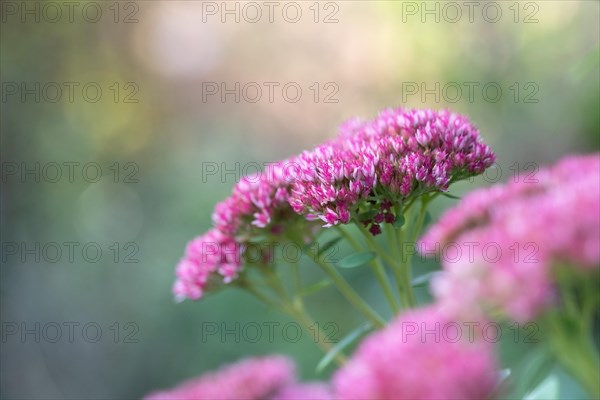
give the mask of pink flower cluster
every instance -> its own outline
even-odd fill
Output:
[[[270,356],[259,358],[250,358],[183,383],[171,389],[152,393],[146,396],[146,400],[331,400],[359,399],[364,400],[406,399],[419,400],[444,398],[461,399],[488,399],[497,385],[499,375],[491,344],[480,340],[469,342],[462,340],[444,341],[434,334],[437,327],[450,321],[433,306],[406,313],[394,321],[386,328],[371,335],[362,342],[354,356],[334,375],[331,389],[329,384],[320,382],[299,383],[296,379],[294,363],[284,356]],[[430,333],[424,336],[421,332],[407,334],[405,324],[409,324]]]
[[[285,387],[274,396],[272,400],[333,400],[331,392],[327,384],[321,383],[308,383],[304,384],[299,384],[289,385]]]
[[[296,382],[294,362],[283,356],[269,356],[260,358],[249,358],[235,364],[227,366],[217,371],[183,383],[169,390],[152,393],[146,396],[145,400],[294,400],[298,399],[309,400],[329,400],[331,396],[326,386],[319,384],[300,384]]]
[[[371,231],[375,234],[379,232],[378,224],[382,222],[393,222],[395,217],[389,210],[389,204],[395,204],[428,191],[445,191],[450,183],[468,176],[481,173],[494,162],[495,158],[489,147],[483,143],[476,128],[464,117],[447,111],[419,110],[407,110],[400,108],[383,111],[374,120],[367,122],[352,120],[342,126],[339,137],[335,140],[303,153],[296,160],[299,167],[292,186],[289,202],[294,210],[311,218],[320,218],[329,226],[348,223],[353,212],[374,210],[378,212],[375,216],[360,221],[372,225]],[[360,205],[367,208],[361,210]]]
[[[338,138],[297,156],[272,164],[262,173],[242,178],[234,188],[231,196],[216,205],[212,218],[214,229],[192,241],[177,268],[177,278],[173,290],[177,298],[199,299],[211,284],[227,283],[236,278],[243,268],[244,243],[254,237],[262,234],[285,235],[288,231],[308,242],[313,238],[316,225],[310,221],[322,219],[329,226],[350,221],[353,213],[361,215],[360,220],[375,235],[381,232],[380,223],[394,223],[393,205],[428,191],[445,190],[451,182],[473,174],[478,174],[493,163],[495,157],[488,146],[482,143],[477,130],[462,116],[446,111],[396,109],[384,111],[372,121],[364,122],[354,119],[342,125]],[[365,211],[376,213],[365,218]]]
[[[340,143],[331,143],[319,146],[313,150],[304,152],[298,159],[298,168],[292,187],[290,203],[295,212],[305,214],[307,218],[313,220],[319,218],[326,222],[326,227],[339,223],[348,223],[350,219],[350,207],[354,206],[358,200],[366,197],[372,190],[376,182],[375,170],[376,160],[376,154],[365,148],[362,159],[353,156],[351,151],[342,147]]]
[[[230,197],[217,204],[212,216],[214,228],[205,234],[192,240],[188,245],[184,256],[177,266],[176,271],[177,278],[172,290],[177,300],[190,299],[200,299],[207,289],[218,286],[222,283],[228,283],[237,278],[244,265],[244,244],[253,234],[252,230],[266,229],[273,234],[279,234],[284,231],[284,223],[290,223],[291,218],[300,218],[291,209],[288,203],[288,171],[293,160],[285,160],[271,165],[262,173],[244,177],[236,184]]]
[[[293,159],[290,159],[271,164],[264,172],[244,177],[236,184],[230,197],[216,205],[212,218],[215,227],[224,233],[233,236],[241,235],[252,226],[260,228],[266,228],[278,221],[274,220],[277,213],[289,208],[288,201],[289,171],[290,165],[294,163]],[[275,232],[282,227],[270,226]]]
[[[447,212],[436,225],[431,228],[421,240],[420,249],[433,249],[437,243],[441,246],[453,242],[462,248],[461,258],[443,262],[444,272],[433,281],[433,291],[441,305],[456,316],[467,315],[471,316],[491,311],[501,311],[514,320],[525,321],[532,319],[554,300],[554,267],[567,264],[583,270],[598,269],[600,265],[600,154],[583,156],[572,156],[562,160],[552,167],[539,170],[532,181],[524,180],[477,191],[467,196],[453,209]],[[500,254],[487,255],[483,252],[470,253],[466,246],[474,243],[483,246],[490,243],[500,250]]]
[[[242,267],[241,255],[243,246],[227,235],[216,229],[212,229],[203,235],[196,238],[188,243],[184,256],[179,262],[176,268],[177,279],[173,287],[173,292],[178,302],[187,298],[195,300],[201,298],[205,290],[214,285],[218,285],[222,279],[226,284],[236,278]]]
[[[434,399],[488,399],[498,384],[498,372],[494,355],[490,344],[483,341],[475,341],[471,343],[461,340],[450,342],[435,337],[436,324],[441,325],[450,322],[434,306],[404,313],[383,330],[372,334],[361,343],[353,358],[336,373],[333,380],[335,398],[341,400],[360,399],[364,400],[405,399],[415,400]],[[419,327],[417,334],[407,334],[407,325]],[[422,331],[429,330],[429,334],[423,336]]]

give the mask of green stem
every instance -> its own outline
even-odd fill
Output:
[[[332,344],[322,340],[327,337],[325,333],[315,321],[307,313],[302,305],[293,307],[292,315],[304,328],[305,330],[309,332],[313,329],[316,329],[317,337],[315,341],[319,347],[323,350],[324,353],[328,353],[333,347]],[[336,362],[340,365],[343,365],[347,360],[345,356],[341,353],[337,353],[335,357]]]
[[[395,265],[396,261],[389,255],[381,245],[374,240],[373,236],[359,221],[355,221],[355,224],[359,229],[363,235],[368,244],[370,249],[374,251],[377,255],[379,257],[391,265]]]
[[[335,268],[334,266],[322,261],[317,257],[315,261],[329,277],[348,301],[370,321],[374,326],[379,328],[384,327],[386,323],[384,319],[376,313],[348,283],[343,277]]]
[[[302,288],[302,284],[300,272],[299,268],[298,263],[290,262],[290,267],[292,271],[293,286],[294,294],[294,298],[299,297],[299,294]]]
[[[264,266],[259,266],[259,270],[264,279],[266,284],[276,292],[280,299],[285,300],[289,299],[284,287],[276,272],[268,265],[262,265]]]
[[[343,227],[339,225],[335,225],[335,228],[345,240],[347,240],[356,251],[360,251],[361,248],[359,244]]]
[[[412,289],[410,285],[410,281],[406,275],[406,268],[402,268],[403,260],[395,260],[386,252],[384,248],[376,242],[371,234],[359,221],[355,223],[365,238],[370,248],[376,253],[378,257],[382,259],[390,265],[396,279],[400,293],[400,297],[403,307],[406,308],[414,306],[414,302],[409,295]]]
[[[582,330],[583,324],[579,325],[576,330],[572,329],[565,329],[565,320],[561,321],[554,321],[547,324],[550,329],[550,344],[554,354],[559,361],[580,383],[591,396],[595,399],[600,397],[600,365],[596,354],[597,350],[589,337],[589,333]],[[570,318],[570,325],[578,323],[574,318]]]
[[[393,293],[393,291],[386,274],[384,266],[378,258],[369,263],[376,278],[383,291],[386,298],[394,314],[398,312],[399,308]],[[357,252],[363,251],[362,249],[356,240],[341,227],[339,225],[335,227],[340,233],[352,246]]]
[[[417,238],[423,226],[428,204],[437,194],[431,196],[428,194],[424,194],[421,199],[421,207],[409,241],[409,245],[415,246]],[[405,257],[403,256],[401,261],[403,265],[405,279],[408,281],[408,293],[407,295],[410,300],[411,305],[414,306],[416,302],[411,282],[412,280],[412,259],[414,251],[410,251]]]
[[[280,297],[276,300],[258,290],[252,282],[247,280],[238,282],[238,286],[246,290],[260,301],[273,308],[283,313],[291,316],[299,322],[303,326],[306,331],[310,332],[312,327],[317,329],[317,333],[319,340],[315,340],[316,344],[326,353],[330,351],[333,347],[330,343],[320,340],[326,336],[322,329],[314,321],[306,311],[301,297],[296,295],[291,303],[283,291],[276,290]],[[335,360],[339,365],[343,365],[346,361],[346,357],[342,353],[335,355]],[[278,282],[277,286],[284,287],[277,278]],[[270,283],[275,283],[272,279],[268,279]]]
[[[320,338],[326,338],[325,334],[320,327],[308,313],[305,308],[302,296],[300,294],[302,286],[300,271],[297,263],[289,262],[289,264],[292,270],[292,277],[294,285],[294,291],[291,304],[289,306],[291,315],[303,326],[305,330],[310,332],[312,327],[316,329],[317,335],[315,341],[320,348],[326,353],[330,351],[333,346],[329,343],[324,341]],[[346,362],[346,357],[341,353],[333,357],[340,366]]]
[[[375,259],[370,262],[371,267],[378,281],[384,292],[384,294],[394,313],[397,313],[400,309],[397,303],[393,293],[392,288],[387,277],[384,266],[380,259]]]
[[[255,285],[250,282],[246,281],[241,281],[243,282],[239,282],[238,286],[243,289],[247,291],[254,296],[260,301],[266,304],[266,305],[284,313],[288,313],[288,309],[274,299],[258,290]]]
[[[600,398],[600,360],[598,356],[598,351],[591,337],[594,315],[598,312],[597,289],[598,282],[597,277],[574,277],[566,274],[558,277],[562,302],[564,307],[560,310],[546,314],[541,319],[550,333],[548,337],[554,354],[559,361],[580,383],[592,398]],[[580,302],[575,297],[576,291],[579,296]]]
[[[413,197],[409,202],[405,204],[401,211],[401,214],[403,215],[407,214],[406,213],[410,208],[414,202],[416,198],[417,197]],[[400,215],[400,214],[397,206],[396,209],[396,215]]]
[[[400,250],[402,243],[402,232],[398,233],[398,231],[388,224],[387,233],[390,239],[390,247],[392,250],[393,256],[399,261],[391,266],[401,297],[402,304],[404,308],[409,308],[411,305],[411,301],[408,295],[409,288],[411,284],[405,272],[406,270],[402,258],[403,256]]]

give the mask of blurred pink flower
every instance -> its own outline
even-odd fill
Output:
[[[442,260],[445,271],[432,279],[432,290],[441,309],[450,316],[462,320],[485,317],[487,311],[502,311],[516,321],[523,322],[530,320],[540,308],[552,301],[553,292],[544,254],[535,251],[535,246],[524,248],[508,238],[504,233],[478,229],[463,235],[456,245],[460,256]],[[516,252],[520,252],[519,257],[515,260]]]
[[[183,383],[169,390],[155,392],[146,396],[145,400],[258,400],[269,399],[284,387],[293,383],[295,378],[295,370],[293,362],[288,358],[281,356],[270,356],[259,358],[249,358],[235,364],[227,366],[215,372],[209,373]]]
[[[552,167],[542,169],[528,181],[522,177],[516,182],[479,190],[467,196],[454,208],[450,210],[421,238],[418,248],[425,253],[435,248],[455,244],[461,249],[459,257],[441,260],[445,271],[432,282],[433,291],[441,305],[456,316],[502,311],[515,321],[526,321],[532,319],[555,299],[553,267],[566,265],[583,270],[596,269],[600,267],[600,154],[584,156],[573,156],[565,158]],[[486,247],[495,249],[490,252],[485,251]]]
[[[351,399],[409,399],[413,400],[426,399],[488,399],[497,384],[498,371],[490,343],[482,342],[474,338],[472,343],[465,340],[446,340],[442,338],[441,327],[451,322],[432,306],[407,312],[391,323],[388,327],[369,336],[360,345],[352,359],[337,372],[333,378],[334,394],[338,400]]]
[[[323,383],[308,383],[304,384],[293,384],[285,387],[278,392],[271,400],[333,400],[333,396],[327,385]]]

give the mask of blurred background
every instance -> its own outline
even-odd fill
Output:
[[[303,379],[327,379],[331,369],[317,375],[314,367],[322,356],[309,333],[283,329],[292,320],[268,309],[246,294],[233,289],[211,295],[199,302],[174,303],[171,292],[175,266],[188,240],[209,228],[213,204],[227,196],[239,177],[268,162],[290,156],[334,136],[340,123],[353,116],[371,118],[382,108],[393,106],[449,108],[470,116],[498,156],[498,165],[485,177],[458,184],[450,191],[459,195],[476,187],[514,179],[515,171],[535,173],[537,166],[553,162],[565,154],[597,151],[600,143],[599,64],[599,5],[597,1],[476,2],[475,8],[441,2],[329,1],[275,2],[273,9],[261,2],[142,1],[138,2],[1,2],[0,76],[3,85],[0,118],[2,171],[1,206],[1,397],[9,399],[84,398],[135,398],[246,356],[285,352],[296,358]],[[319,324],[333,323],[330,333],[338,339],[362,322],[331,287],[308,298],[308,305]],[[389,315],[375,282],[358,269],[345,275],[384,314]],[[502,341],[504,364],[516,364],[534,345],[512,340],[507,331]],[[564,375],[563,397],[578,397],[579,389]],[[313,263],[303,261],[303,272],[309,281],[320,278]],[[433,220],[454,201],[445,198],[433,204]],[[416,274],[436,267],[435,262],[420,262]],[[426,289],[418,293],[426,301]],[[256,324],[262,327],[256,340]]]

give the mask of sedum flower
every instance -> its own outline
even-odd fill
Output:
[[[211,287],[217,286],[222,283],[228,283],[235,279],[242,268],[241,255],[243,247],[231,237],[216,229],[212,229],[203,235],[194,239],[188,243],[185,254],[176,267],[176,281],[173,287],[173,293],[178,301],[188,298],[195,300],[201,298],[206,290]]]
[[[483,143],[477,130],[466,118],[448,111],[418,110],[400,109],[382,111],[374,120],[367,122],[352,120],[342,126],[340,134],[337,139],[302,154],[295,160],[299,167],[292,182],[289,202],[294,210],[310,219],[318,218],[324,221],[326,226],[349,223],[353,212],[374,211],[383,215],[386,222],[393,222],[395,217],[386,205],[405,201],[428,191],[445,191],[450,183],[482,172],[494,162],[494,155],[488,146]],[[370,217],[360,220],[368,224],[379,224]],[[371,233],[380,233],[376,226]]]
[[[294,168],[293,159],[272,164],[263,172],[242,178],[235,186],[230,197],[217,204],[212,216],[214,228],[189,243],[183,258],[176,267],[177,278],[173,290],[177,300],[188,298],[194,300],[200,299],[206,291],[231,282],[236,279],[243,270],[246,263],[245,252],[251,240],[265,233],[279,237],[288,232],[303,235],[302,239],[309,243],[313,235],[313,227],[292,211],[288,203],[289,171]],[[268,254],[263,254],[260,261],[270,262]]]
[[[498,374],[495,360],[490,343],[474,340],[472,344],[466,340],[446,340],[441,332],[450,320],[445,317],[433,306],[404,313],[383,330],[373,333],[360,344],[354,356],[333,377],[334,394],[336,399],[361,399],[365,400],[404,399],[416,400],[425,399],[488,399],[496,387]]]
[[[271,236],[287,240],[310,242],[314,239],[318,225],[312,221],[321,220],[328,226],[348,223],[354,216],[366,225],[373,235],[381,234],[381,223],[393,223],[396,217],[393,205],[428,191],[445,190],[451,182],[473,174],[479,174],[494,161],[494,156],[487,145],[482,143],[477,130],[464,117],[445,111],[395,109],[384,111],[372,121],[365,122],[354,119],[343,124],[337,138],[302,154],[270,165],[263,172],[244,177],[236,184],[230,196],[216,205],[212,217],[214,229],[191,242],[176,270],[177,278],[173,290],[177,299],[199,299],[207,290],[234,281],[244,269],[244,252],[250,242]],[[365,217],[365,211],[375,213]]]
[[[270,228],[274,232],[279,231],[286,217],[294,216],[292,212],[287,212],[290,208],[288,202],[288,188],[290,184],[290,175],[295,166],[295,162],[292,158],[268,165],[264,171],[241,178],[234,188],[231,196],[216,205],[212,218],[214,226],[221,231],[232,236],[242,235],[252,227],[263,228]]]
[[[443,306],[457,315],[479,314],[499,311],[517,321],[526,321],[534,318],[545,308],[553,304],[557,297],[555,288],[557,284],[556,267],[568,266],[584,273],[600,266],[600,154],[584,156],[573,156],[565,158],[552,167],[541,169],[530,181],[522,178],[515,182],[479,190],[467,196],[454,208],[450,210],[421,238],[419,248],[425,253],[433,249],[455,244],[461,249],[459,258],[441,260],[445,271],[433,281],[432,288],[437,299]],[[494,249],[486,252],[485,247]],[[468,251],[469,246],[475,251]]]
[[[296,212],[305,215],[309,220],[322,219],[327,227],[340,223],[348,223],[350,219],[350,208],[370,193],[376,183],[375,168],[376,163],[375,154],[366,148],[362,157],[355,157],[353,152],[336,143],[330,143],[319,146],[311,151],[306,151],[297,158],[297,170],[293,180],[289,203]]]

